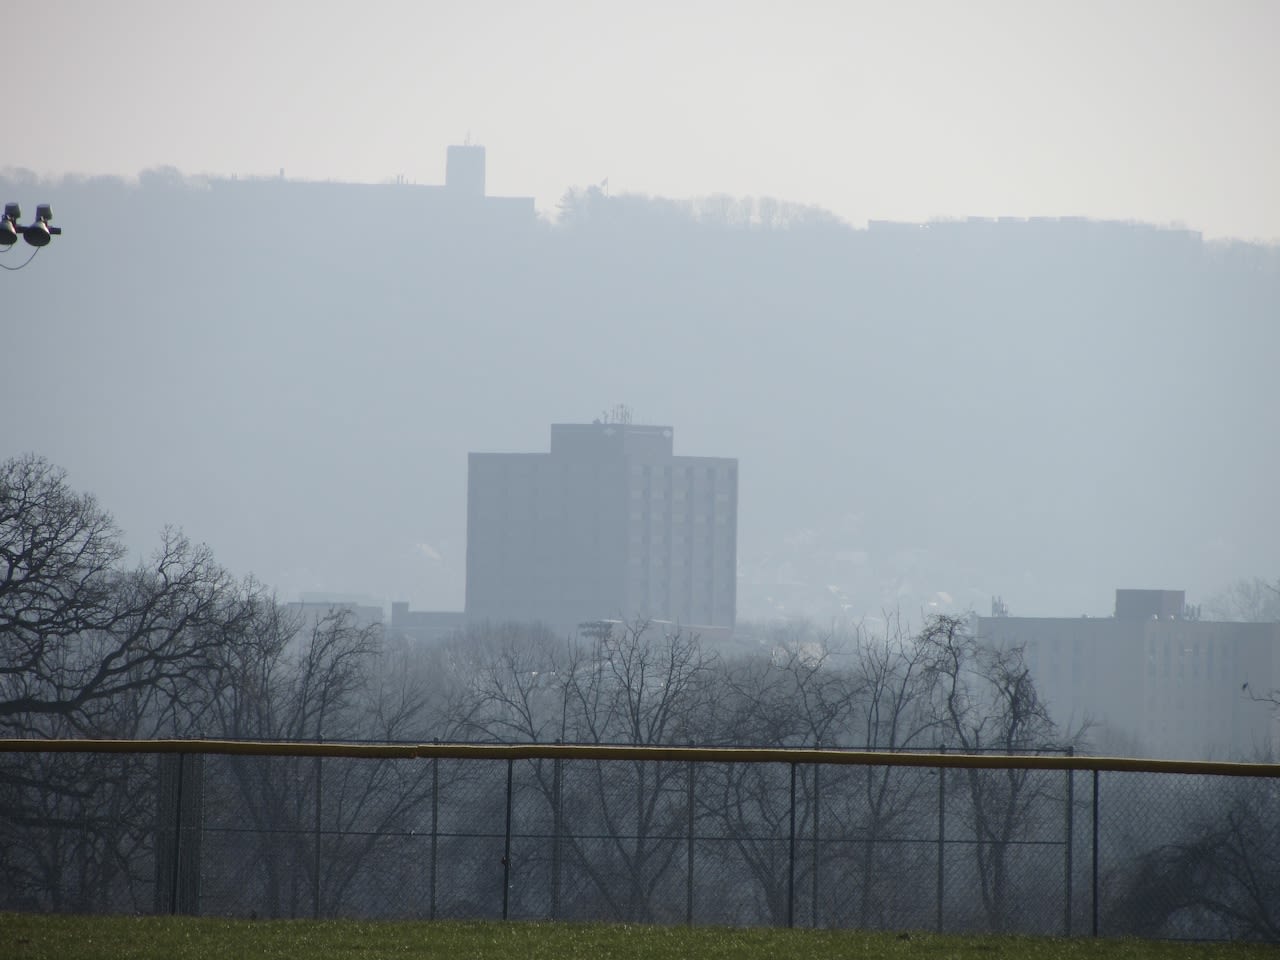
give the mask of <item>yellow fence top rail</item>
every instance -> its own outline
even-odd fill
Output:
[[[39,753],[212,754],[254,756],[333,757],[377,759],[458,759],[525,760],[545,759],[719,763],[785,763],[936,768],[1065,770],[1280,778],[1280,763],[1255,763],[1146,759],[1117,757],[945,752],[931,753],[907,753],[838,749],[674,746],[640,746],[538,743],[498,744],[466,743],[374,743],[180,739],[0,739],[0,753]]]

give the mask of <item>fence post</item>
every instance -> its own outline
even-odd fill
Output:
[[[551,915],[553,920],[559,918],[561,879],[561,841],[562,819],[562,759],[557,756],[553,762],[553,822],[551,878]]]
[[[938,827],[936,893],[936,931],[942,933],[944,926],[945,864],[944,852],[945,842],[946,767],[938,767]],[[945,754],[947,749],[946,745],[940,745],[939,754]]]
[[[178,900],[183,824],[182,812],[183,802],[183,782],[186,754],[179,752],[178,759],[174,803],[174,834],[169,912],[172,916],[178,913]]]
[[[787,926],[790,928],[794,926],[795,875],[796,821],[796,789],[797,765],[793,760],[790,764],[790,810],[788,884]]]
[[[1100,773],[1099,769],[1094,769],[1092,779],[1093,783],[1092,808],[1092,936],[1099,937],[1099,795]]]
[[[503,921],[508,920],[510,881],[510,861],[512,813],[513,777],[513,759],[507,759],[506,799],[504,843],[504,851],[502,859],[503,873],[502,916]]]
[[[691,926],[693,922],[694,910],[694,849],[695,845],[694,832],[695,806],[695,766],[691,759],[687,764],[687,826],[686,849],[687,868],[686,887],[686,924]]]
[[[313,879],[312,883],[313,919],[319,919],[320,913],[320,892],[321,888],[320,875],[322,862],[321,849],[322,803],[322,758],[318,755],[315,759],[314,849],[313,854]]]
[[[819,821],[820,815],[820,776],[821,764],[814,763],[813,768],[813,788],[812,857],[811,900],[811,928],[818,928],[818,913],[820,853]],[[819,744],[815,742],[815,749]]]
[[[429,919],[436,919],[437,903],[438,824],[439,810],[439,757],[432,757],[431,827],[429,863]]]
[[[1064,936],[1071,936],[1073,907],[1073,854],[1074,832],[1074,770],[1068,770],[1066,776],[1065,865],[1064,925]],[[1068,757],[1074,756],[1074,746],[1068,745],[1065,752]]]

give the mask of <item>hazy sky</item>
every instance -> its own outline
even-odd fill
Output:
[[[852,222],[972,215],[1080,215],[1184,224],[1211,235],[1280,241],[1280,2],[1080,2],[719,2],[351,2],[5,0],[0,27],[13,56],[3,95],[6,136],[0,164],[42,173],[132,174],[167,164],[189,173],[285,174],[292,178],[442,183],[445,145],[470,138],[488,146],[489,193],[536,196],[539,208],[552,211],[566,188],[609,180],[611,190],[681,197],[720,192],[820,204]]]

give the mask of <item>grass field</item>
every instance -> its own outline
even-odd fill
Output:
[[[1277,958],[1276,947],[1174,943],[1111,939],[1104,940],[877,933],[808,930],[696,928],[600,924],[459,922],[259,921],[204,918],[51,916],[0,913],[0,958],[7,960],[171,960],[269,958],[276,960],[363,960],[432,958],[466,960],[735,960],[873,960],[877,958],[953,958],[1067,960],[1078,958],[1161,960],[1177,958]]]

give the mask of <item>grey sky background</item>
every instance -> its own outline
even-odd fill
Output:
[[[201,173],[380,182],[398,176],[421,183],[443,182],[443,145],[469,137],[489,147],[489,193],[532,196],[550,213],[567,187],[609,180],[611,189],[679,197],[720,193],[767,196],[825,207],[851,222],[974,215],[1074,215],[1184,224],[1211,237],[1280,240],[1280,2],[793,2],[383,2],[60,2],[9,0],[0,13],[0,28],[16,58],[3,88],[7,138],[0,164],[37,172],[130,175],[161,164]]]
[[[1280,3],[465,3],[9,3],[0,6],[0,31],[16,54],[5,82],[0,201],[50,202],[66,233],[29,268],[0,280],[0,456],[28,450],[47,456],[114,513],[140,557],[167,523],[210,545],[231,571],[259,576],[283,595],[349,593],[457,610],[464,596],[467,452],[545,450],[549,423],[583,421],[621,400],[643,421],[674,426],[677,453],[740,458],[739,616],[852,609],[859,615],[937,602],[978,610],[1000,593],[1019,615],[1106,614],[1116,587],[1185,588],[1196,603],[1244,576],[1274,576],[1280,516],[1273,480],[1279,470],[1280,247],[1199,244],[1179,232],[1072,222],[943,226],[928,231],[844,230],[806,213],[793,228],[723,229],[687,216],[691,207],[623,195],[767,197],[829,209],[851,223],[973,216],[1068,216],[1183,224],[1208,236],[1280,241]],[[611,199],[581,188],[557,230],[517,218],[488,226],[449,214],[431,190],[299,187],[288,180],[443,183],[445,146],[468,137],[487,146],[489,193],[533,197],[552,216],[567,189],[609,182]],[[25,173],[133,176],[163,166],[226,178],[207,191],[173,176],[33,184]]]

